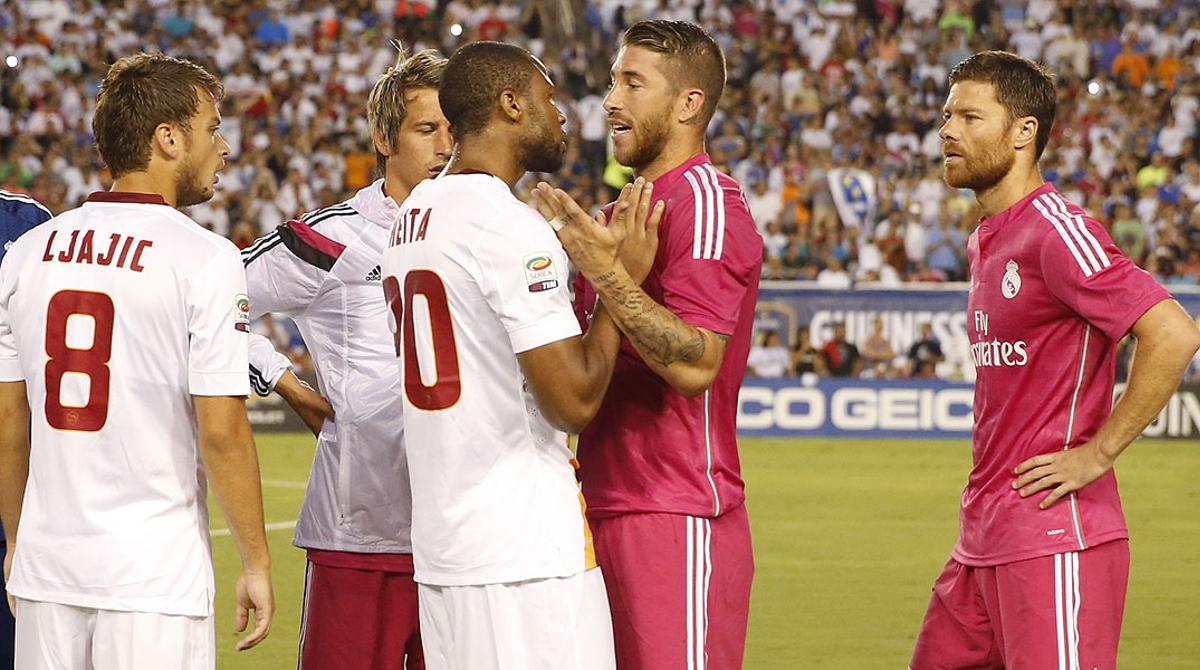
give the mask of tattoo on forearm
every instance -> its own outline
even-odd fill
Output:
[[[638,287],[622,281],[614,272],[598,276],[593,283],[614,319],[640,352],[644,353],[651,361],[665,367],[677,362],[693,363],[703,357],[706,349],[706,339],[700,330],[684,322],[668,310],[651,299]]]

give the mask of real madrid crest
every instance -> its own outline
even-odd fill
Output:
[[[1007,299],[1012,299],[1017,295],[1021,287],[1021,278],[1018,272],[1018,265],[1015,261],[1010,259],[1006,265],[1006,271],[1001,283],[1003,296]]]

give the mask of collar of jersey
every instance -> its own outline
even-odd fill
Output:
[[[401,209],[394,199],[384,193],[384,179],[380,178],[373,183],[360,190],[346,203],[361,216],[370,222],[385,228],[389,229],[399,214]]]
[[[657,193],[664,193],[679,180],[686,171],[698,165],[707,164],[712,163],[709,156],[705,151],[697,154],[677,167],[666,173],[654,180],[653,185]]]
[[[1003,226],[1015,220],[1020,220],[1023,214],[1031,205],[1034,199],[1046,194],[1056,192],[1052,183],[1046,182],[1005,210],[990,217],[984,217],[979,223],[997,227]]]
[[[114,203],[129,204],[143,204],[168,205],[163,197],[158,194],[127,192],[111,191],[101,191],[91,193],[85,201],[90,202]]]

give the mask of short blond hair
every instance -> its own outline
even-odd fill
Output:
[[[432,49],[423,50],[409,57],[405,56],[402,46],[393,40],[393,44],[399,51],[396,63],[381,75],[370,92],[367,103],[367,119],[372,138],[379,137],[391,152],[394,148],[394,142],[399,133],[406,115],[406,98],[411,90],[425,88],[438,89],[448,60]],[[385,169],[387,157],[376,150],[377,166],[382,173]]]

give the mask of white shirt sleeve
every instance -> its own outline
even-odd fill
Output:
[[[550,227],[534,212],[522,204],[511,210],[497,213],[504,221],[496,224],[479,237],[472,249],[481,275],[476,278],[490,307],[497,313],[509,335],[513,353],[520,353],[581,334],[581,330],[570,304],[568,281],[569,277],[567,255]]]
[[[276,231],[261,238],[241,252],[251,309],[249,318],[256,319],[267,313],[279,313],[292,317],[303,311],[312,303],[325,277],[325,272],[299,258],[285,246]]]
[[[0,265],[0,382],[15,382],[24,380],[24,375],[19,360],[17,346],[10,316],[9,305],[12,298],[15,276],[7,276],[4,269],[8,267],[10,273],[15,274],[15,263],[10,262],[6,265]]]
[[[202,396],[249,396],[248,362],[249,304],[246,294],[245,277],[237,251],[230,242],[221,245],[198,273],[189,279],[186,302],[189,339],[188,366],[190,394]]]
[[[254,392],[261,397],[268,396],[284,373],[291,369],[291,362],[286,356],[276,351],[269,340],[264,336],[251,332],[249,336],[249,375],[251,386]]]

